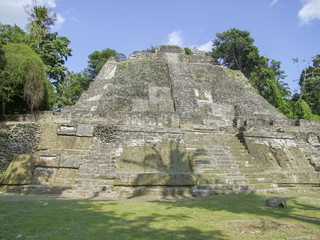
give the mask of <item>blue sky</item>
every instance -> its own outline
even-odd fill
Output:
[[[180,46],[205,50],[210,50],[212,43],[217,33],[222,32],[234,27],[243,30],[249,31],[262,55],[282,62],[282,68],[288,76],[285,80],[293,90],[298,88],[297,80],[304,66],[310,64],[313,56],[320,54],[320,0],[92,0],[88,1],[82,0],[38,0],[39,3],[44,4],[57,14],[57,22],[51,31],[57,31],[60,36],[66,36],[71,42],[70,46],[73,51],[73,56],[68,59],[66,66],[72,71],[79,72],[87,66],[88,55],[97,50],[101,51],[106,48],[111,48],[128,56],[132,52],[146,49],[161,44],[172,44]],[[25,30],[27,17],[22,6],[32,3],[32,0],[0,0],[0,22],[6,24],[16,24]],[[301,60],[299,64],[294,64],[291,59],[297,57]]]

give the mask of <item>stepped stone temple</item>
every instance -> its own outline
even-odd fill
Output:
[[[116,199],[122,196],[136,196],[142,194],[184,195],[205,196],[212,194],[251,192],[282,191],[299,187],[320,188],[320,124],[312,121],[287,119],[257,93],[242,74],[219,66],[203,52],[194,50],[187,56],[181,47],[163,45],[158,46],[155,53],[144,51],[132,53],[126,61],[118,62],[111,60],[106,63],[87,91],[83,93],[77,104],[58,113],[40,113],[36,116],[19,116],[19,119],[3,121],[0,128],[0,137],[1,191],[31,193],[52,193],[75,198],[95,198]]]

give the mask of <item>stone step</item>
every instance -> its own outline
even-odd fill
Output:
[[[114,164],[102,164],[104,165],[100,164],[102,165],[88,166],[81,166],[81,172],[98,172],[106,170],[110,170],[114,168]]]
[[[197,189],[208,190],[236,190],[234,189],[246,190],[253,189],[254,185],[244,184],[199,184],[198,186],[197,184]]]
[[[88,189],[81,190],[83,189],[73,189],[75,190],[71,190],[65,191],[62,195],[62,196],[70,198],[75,198],[80,199],[78,198],[89,199],[94,199],[113,200],[117,200],[119,196],[119,193],[117,192],[112,191],[108,192],[104,191],[98,191],[96,192],[86,190]]]
[[[97,185],[95,186],[108,185],[113,185],[114,180],[102,179],[76,179],[75,181],[75,185],[90,185],[94,186]]]
[[[224,184],[241,185],[246,185],[250,183],[247,179],[230,179],[226,177],[227,178],[205,178],[197,180],[198,184]]]
[[[254,193],[255,191],[256,190],[247,189],[249,190],[241,189],[223,190],[211,190],[197,189],[193,189],[192,195],[196,197],[205,197],[213,195],[223,195],[232,194],[249,193]]]
[[[114,171],[115,170],[105,170],[105,171],[97,173],[80,172],[79,171],[77,179],[104,179],[109,177],[113,175]]]

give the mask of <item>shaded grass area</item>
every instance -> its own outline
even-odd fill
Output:
[[[17,196],[0,196],[0,239],[167,239],[284,239],[306,236],[308,237],[303,239],[320,239],[320,193],[309,193],[291,194],[291,198],[287,202],[287,209],[273,209],[265,206],[265,199],[272,195],[262,195],[250,194],[215,196],[204,199],[188,199],[182,200],[172,199],[168,201],[164,199],[156,200],[136,199],[128,201],[112,202],[105,201],[67,200],[29,198]]]

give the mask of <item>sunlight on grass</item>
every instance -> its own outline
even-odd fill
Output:
[[[41,200],[29,200],[15,195],[14,200],[5,196],[0,196],[0,239],[167,239],[271,239],[276,239],[300,236],[309,236],[311,240],[320,237],[320,193],[303,193],[288,200],[288,209],[273,209],[265,206],[266,195],[237,195],[215,196],[205,199],[199,199],[184,201],[142,201],[138,199],[131,201],[114,202],[94,201],[58,200],[53,199]]]

